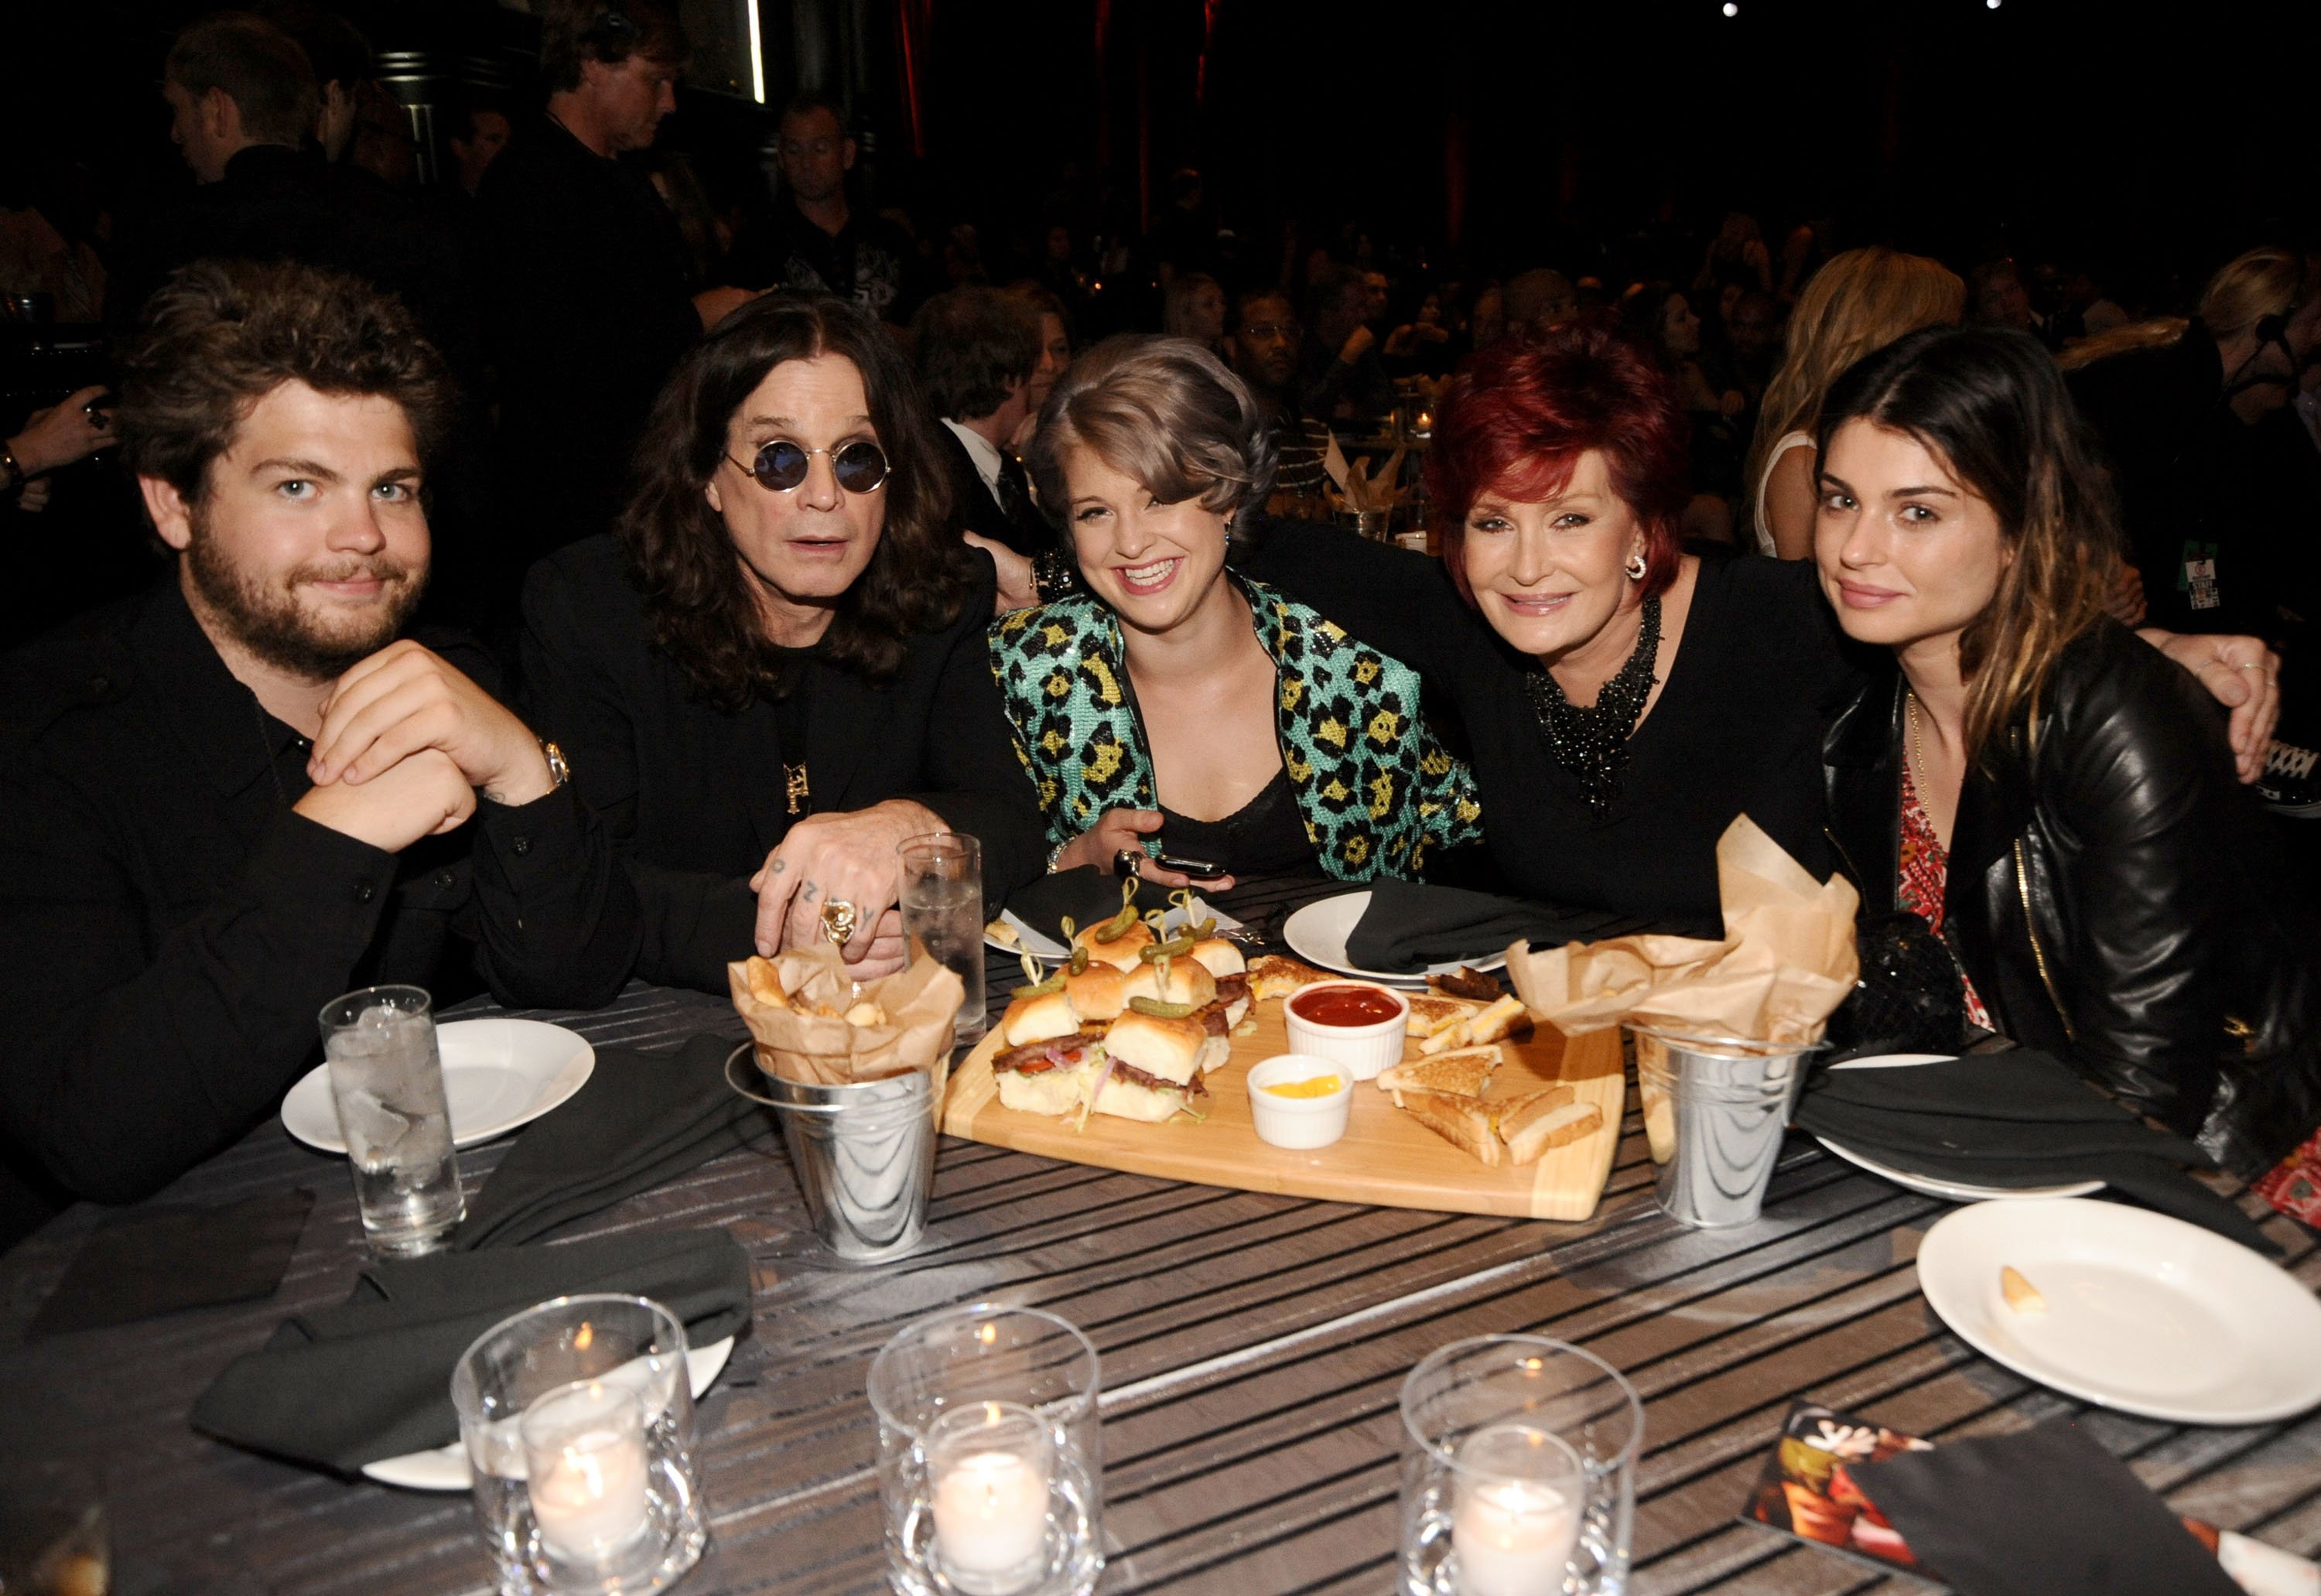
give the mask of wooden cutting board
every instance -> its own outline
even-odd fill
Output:
[[[1254,1005],[1255,1034],[1233,1038],[1231,1062],[1206,1075],[1207,1117],[1151,1126],[1099,1114],[1077,1133],[1070,1119],[1018,1112],[1000,1106],[989,1062],[1002,1045],[995,1029],[952,1073],[942,1126],[946,1133],[989,1145],[1085,1164],[1210,1185],[1374,1205],[1563,1220],[1585,1219],[1594,1212],[1613,1164],[1624,1108],[1623,1061],[1617,1027],[1570,1040],[1549,1029],[1509,1044],[1488,1095],[1505,1097],[1561,1081],[1600,1108],[1600,1130],[1525,1166],[1486,1167],[1394,1107],[1389,1095],[1368,1082],[1356,1082],[1348,1131],[1339,1142],[1320,1150],[1292,1152],[1262,1143],[1253,1128],[1245,1075],[1250,1065],[1288,1051],[1279,999]],[[1405,1058],[1417,1057],[1415,1042],[1409,1042]]]

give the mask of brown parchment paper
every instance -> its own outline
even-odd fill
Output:
[[[1533,1017],[1570,1035],[1625,1023],[1646,1023],[1698,1035],[1788,1044],[1817,1043],[1828,1016],[1853,986],[1859,970],[1852,933],[1859,895],[1842,876],[1819,884],[1744,815],[1729,826],[1716,848],[1725,938],[1717,942],[1663,935],[1636,935],[1533,953],[1520,942],[1507,951],[1509,974]]]
[[[851,980],[834,946],[787,951],[772,962],[755,957],[728,965],[733,1004],[751,1032],[760,1072],[784,1081],[810,1085],[842,1085],[881,1079],[915,1070],[931,1072],[937,1101],[944,1090],[956,1015],[965,993],[960,977],[936,961],[924,957],[895,975],[859,984]],[[842,1017],[848,1010],[867,1000],[884,1012],[882,1023],[859,1026]]]
[[[1507,951],[1508,972],[1534,1018],[1575,1035],[1621,1024],[1656,1026],[1690,1035],[1803,1046],[1820,1041],[1827,1017],[1853,988],[1859,971],[1853,929],[1859,894],[1841,875],[1819,883],[1744,815],[1729,826],[1717,847],[1723,941],[1644,935],[1533,953],[1520,941]],[[1673,1119],[1646,1071],[1638,1073],[1648,1138],[1655,1161],[1666,1162],[1673,1147]],[[1635,1039],[1641,1059],[1660,1044],[1640,1031]]]

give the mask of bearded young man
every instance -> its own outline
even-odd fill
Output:
[[[402,639],[430,570],[423,470],[454,403],[441,362],[398,304],[350,278],[292,265],[197,262],[156,294],[122,382],[123,450],[159,534],[179,556],[171,580],[16,652],[0,670],[0,1247],[70,1198],[135,1200],[250,1129],[318,1054],[315,1013],[334,995],[378,981],[414,981],[447,1000],[482,980],[506,1002],[584,1006],[608,1000],[625,977],[637,936],[634,904],[595,819],[567,786],[563,760],[489,693],[490,657],[458,638]]]

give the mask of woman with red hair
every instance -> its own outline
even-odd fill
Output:
[[[1665,928],[1716,935],[1721,926],[1714,846],[1734,816],[1745,813],[1809,870],[1830,871],[1819,761],[1824,728],[1860,688],[1861,678],[1807,565],[1752,556],[1703,559],[1682,552],[1677,527],[1686,502],[1687,428],[1679,397],[1647,353],[1600,329],[1569,326],[1484,349],[1461,367],[1440,401],[1427,483],[1442,520],[1442,580],[1418,559],[1368,544],[1327,562],[1297,552],[1297,534],[1278,534],[1252,569],[1285,568],[1274,579],[1370,643],[1410,663],[1452,701],[1465,726],[1492,859],[1507,889],[1530,898],[1633,913]],[[2262,757],[2271,706],[2233,666],[2263,655],[2252,640],[2185,636],[2166,645],[2225,701],[2251,700],[2233,727],[2235,749]]]

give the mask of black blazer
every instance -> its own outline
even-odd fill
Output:
[[[968,450],[947,425],[937,423],[935,429],[943,449],[951,490],[953,530],[980,535],[1028,557],[1060,546],[1057,532],[1027,503],[1020,518],[1010,518],[1001,508],[992,490],[983,481]]]
[[[600,535],[561,550],[532,569],[523,595],[523,664],[531,725],[566,752],[578,789],[605,822],[636,889],[644,926],[636,974],[647,980],[724,992],[726,962],[751,953],[756,900],[746,883],[788,830],[779,708],[761,700],[733,715],[703,702],[677,662],[651,643],[643,607],[615,541]],[[896,797],[924,802],[952,828],[981,839],[987,905],[1042,873],[1046,850],[1033,789],[1015,756],[984,644],[997,587],[989,558],[977,553],[977,579],[951,627],[914,639],[898,679],[883,689],[814,661],[793,694],[805,704],[812,812],[850,812]]]
[[[1963,785],[1950,851],[1943,935],[2002,1032],[2066,1059],[2134,1107],[2196,1138],[2225,1166],[2250,1175],[2274,1163],[2321,1120],[2321,979],[2309,916],[2289,898],[2259,808],[2237,783],[2216,708],[2190,675],[2116,624],[2105,620],[2066,649],[2045,689],[2036,743],[2018,724]],[[1899,674],[1867,688],[1825,737],[1824,768],[1832,834],[1869,917],[1895,907],[1905,690]]]

